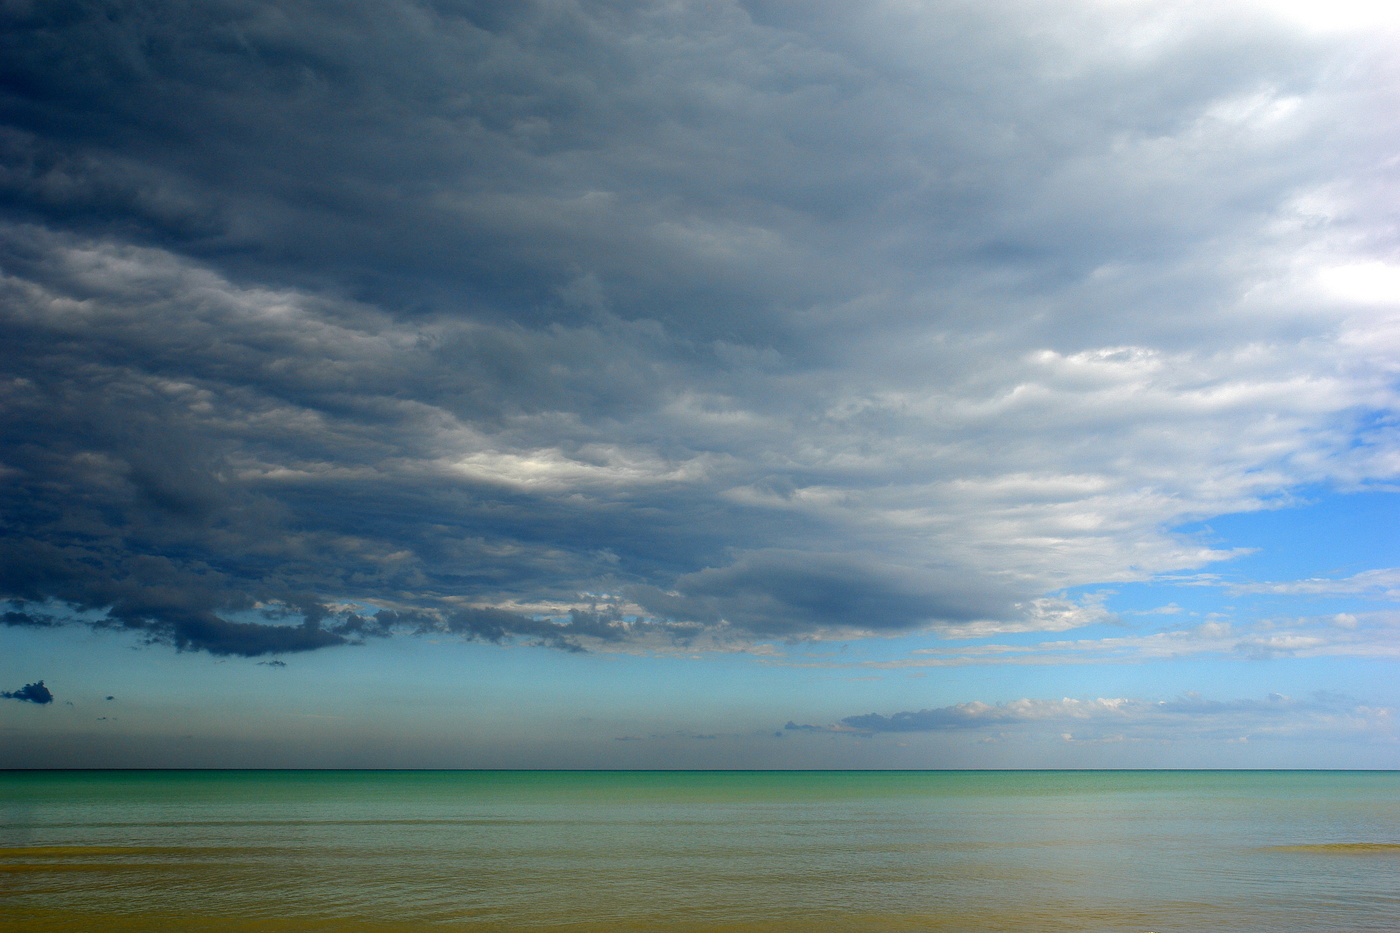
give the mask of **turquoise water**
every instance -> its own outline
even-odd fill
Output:
[[[0,931],[544,931],[1155,931],[1330,931],[1400,931],[1400,772],[222,772],[0,772]]]

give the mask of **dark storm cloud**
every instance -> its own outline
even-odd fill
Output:
[[[53,696],[42,680],[35,683],[28,684],[14,691],[0,691],[0,697],[34,703],[40,705],[53,703]]]
[[[515,318],[545,320],[567,311],[557,292],[570,286],[587,302],[587,275],[618,276],[626,302],[655,317],[654,288],[667,281],[674,297],[726,318],[726,330],[743,319],[725,310],[739,293],[768,288],[769,269],[698,268],[687,254],[687,219],[662,202],[681,198],[714,215],[731,196],[700,183],[696,169],[728,167],[739,135],[759,129],[801,74],[786,76],[763,62],[780,40],[752,35],[737,10],[583,7],[568,3],[519,4],[507,15],[483,15],[481,8],[416,4],[76,3],[9,7],[5,110],[12,120],[10,198],[27,213],[103,231],[117,227],[201,255],[241,255],[241,265],[296,280],[321,274],[353,278],[371,294],[392,304],[467,300]],[[735,66],[764,87],[721,140],[706,141],[716,119],[728,115]],[[716,56],[732,28],[750,34]],[[631,148],[650,135],[650,153]]]
[[[410,341],[370,308],[316,305],[298,296],[242,289],[147,250],[100,248],[17,227],[7,241],[31,277],[11,290],[10,514],[25,517],[3,543],[5,592],[22,601],[57,600],[183,648],[249,655],[313,649],[398,630],[445,630],[494,641],[517,636],[572,649],[582,637],[614,642],[636,633],[615,608],[604,614],[576,604],[554,615],[485,608],[456,609],[443,600],[461,594],[577,601],[580,581],[636,586],[641,605],[658,618],[646,630],[681,639],[725,617],[740,633],[787,636],[830,626],[893,630],[994,606],[965,579],[941,581],[825,554],[778,549],[725,559],[725,527],[743,523],[752,508],[702,493],[710,472],[723,484],[734,456],[690,449],[633,456],[570,412],[606,399],[616,348],[658,343],[650,328],[614,323],[610,340],[595,333],[538,335],[510,328],[483,335],[449,324]],[[477,418],[527,448],[539,446],[531,420],[546,417],[542,442],[572,441],[549,459],[494,451],[449,459],[455,434],[472,437],[471,417],[487,406],[439,385],[473,378],[506,401]],[[520,412],[499,410],[528,403],[498,385],[521,369],[553,363],[555,387],[534,387],[574,404]],[[389,592],[410,593],[408,605],[371,616],[344,612],[330,624],[316,594],[383,600]],[[765,518],[762,536],[775,544],[800,542],[819,523],[801,515]],[[217,611],[278,613],[305,620],[295,625],[224,620]],[[635,392],[667,391],[644,377]]]
[[[30,613],[11,610],[0,614],[0,622],[7,626],[16,627],[33,627],[38,628],[54,626],[61,623],[51,617],[36,615]]]
[[[14,206],[32,217],[123,233],[292,281],[337,281],[399,308],[466,304],[536,323],[578,316],[599,300],[626,316],[664,320],[691,332],[793,340],[784,312],[860,296],[879,280],[923,278],[930,267],[981,261],[1062,274],[1105,257],[1177,250],[1228,219],[1207,189],[1205,203],[1175,204],[1178,191],[1113,191],[1139,182],[1096,164],[1105,136],[1170,135],[1216,100],[1270,85],[1285,95],[1316,81],[1315,62],[1282,32],[1218,22],[1165,51],[1171,62],[1107,54],[1114,27],[1060,6],[1008,2],[969,6],[777,9],[768,4],[613,5],[537,2],[486,15],[484,4],[92,2],[8,6],[4,110],[11,125],[8,189]],[[1303,172],[1290,155],[1249,181],[1263,201],[1277,197],[1278,176]],[[1100,187],[1085,191],[1076,172],[1094,173]]]
[[[1348,250],[1383,228],[1363,162],[1390,144],[1365,80],[1339,78],[1332,47],[1236,12],[1155,25],[1080,4],[711,4],[11,2],[0,13],[0,353],[0,586],[10,626],[77,618],[185,649],[246,657],[319,649],[412,631],[576,649],[643,642],[658,646],[917,630],[1060,630],[1098,617],[1043,607],[1046,592],[1199,564],[1219,555],[1162,531],[1182,516],[1241,509],[1296,482],[1325,480],[1337,455],[1354,478],[1379,474],[1390,441],[1349,445],[1338,421],[1390,403],[1366,327],[1280,297],[1264,313],[1237,303],[1289,269],[1301,244],[1330,257],[1329,210]]]
[[[924,571],[901,580],[899,574],[850,555],[775,550],[742,557],[723,568],[710,568],[677,578],[674,594],[639,588],[629,591],[638,604],[657,616],[705,622],[729,619],[753,634],[764,636],[791,636],[817,629],[837,629],[846,626],[875,631],[901,631],[934,621],[961,622],[1009,612],[1010,606],[996,601],[986,581]]]

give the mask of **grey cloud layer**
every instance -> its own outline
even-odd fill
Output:
[[[1139,14],[1068,5],[708,5],[148,3],[10,5],[0,69],[4,394],[2,593],[19,602],[6,624],[50,624],[73,613],[187,648],[252,655],[314,649],[407,630],[559,645],[696,643],[848,632],[1063,629],[1103,618],[1093,607],[1046,603],[1056,588],[1194,566],[1223,555],[1163,531],[1175,521],[1249,507],[1302,481],[1366,482],[1395,472],[1392,382],[1400,335],[1384,314],[1325,290],[1316,273],[1385,255],[1383,154],[1397,139],[1372,56],[1289,35],[1280,25],[1223,13],[1146,30]]]

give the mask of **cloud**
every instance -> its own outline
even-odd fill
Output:
[[[676,580],[674,595],[634,589],[633,596],[643,608],[659,615],[673,615],[682,620],[727,620],[755,635],[786,636],[824,630],[903,631],[936,621],[963,621],[1007,609],[987,593],[996,588],[980,581],[935,572],[901,573],[899,568],[880,567],[858,556],[775,550],[742,556],[727,566],[684,575]]]
[[[1190,692],[1170,701],[1128,698],[1064,699],[1025,699],[995,704],[972,702],[939,708],[883,714],[873,713],[850,716],[826,727],[788,723],[785,730],[869,735],[884,733],[949,732],[1035,732],[1058,736],[1070,728],[1067,738],[1075,740],[1154,741],[1193,738],[1270,738],[1348,734],[1382,737],[1392,734],[1394,709],[1372,706],[1341,695],[1320,692],[1302,700],[1273,693],[1263,699],[1211,700]]]
[[[576,650],[669,650],[921,631],[961,638],[1068,630],[1113,620],[1101,604],[1055,596],[1066,589],[1201,567],[1234,554],[1165,530],[1187,520],[1262,507],[1303,483],[1365,486],[1400,472],[1394,369],[1400,329],[1377,283],[1393,247],[1388,168],[1397,128],[1382,37],[1312,35],[1246,6],[1186,6],[1167,24],[1142,7],[1089,4],[662,5],[341,3],[131,4],[108,1],[66,12],[44,4],[5,7],[0,145],[0,504],[9,518],[0,558],[6,625],[98,624],[187,650],[251,657],[352,645],[397,633],[439,633]]]
[[[853,662],[851,666],[885,669],[986,665],[1024,665],[1113,663],[1212,658],[1242,658],[1261,660],[1279,657],[1317,658],[1321,657],[1400,658],[1396,637],[1400,616],[1390,609],[1366,613],[1336,613],[1319,616],[1291,617],[1234,621],[1223,618],[1148,631],[1073,639],[1036,640],[1022,643],[992,642],[970,645],[945,645],[914,649],[907,657],[891,660]]]
[[[615,737],[615,741],[631,742],[638,741],[653,741],[697,740],[706,741],[720,738],[720,734],[706,733],[697,733],[682,731],[676,731],[668,733],[652,733],[644,735],[627,735]]]
[[[1381,568],[1361,572],[1344,578],[1313,578],[1294,581],[1229,584],[1229,589],[1233,593],[1322,596],[1365,596],[1390,600],[1400,597],[1400,568]]]
[[[59,624],[56,620],[49,616],[37,615],[27,612],[12,610],[8,610],[0,614],[0,623],[8,627],[23,627],[40,628],[49,627]]]
[[[53,703],[53,696],[42,680],[35,683],[28,684],[14,691],[0,691],[0,697],[34,703],[40,705]]]

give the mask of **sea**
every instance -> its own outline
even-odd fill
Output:
[[[496,771],[0,771],[0,931],[19,933],[361,933],[550,931],[554,933],[805,933],[1055,931],[1079,933],[1347,933],[1400,930],[1400,773],[1351,771],[659,772]]]

